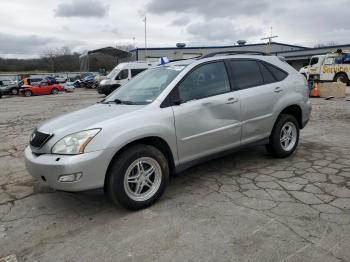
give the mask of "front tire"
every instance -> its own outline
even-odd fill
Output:
[[[299,140],[299,135],[300,135],[298,122],[296,120],[294,116],[286,114],[281,114],[278,118],[276,122],[269,138],[269,142],[266,146],[267,151],[273,156],[279,158],[284,158],[289,156],[296,150]]]
[[[127,209],[134,210],[145,208],[151,205],[160,198],[165,189],[169,179],[169,167],[166,157],[156,148],[149,145],[138,144],[128,148],[124,151],[111,163],[111,167],[108,175],[106,187],[109,197],[115,204],[119,204]]]
[[[57,92],[59,92],[57,88],[54,88],[50,91],[52,92],[50,93],[55,95],[59,93]]]
[[[32,92],[29,90],[25,90],[24,92],[24,96],[28,97],[32,96]]]
[[[12,88],[10,92],[12,95],[18,95],[19,92],[17,88]]]

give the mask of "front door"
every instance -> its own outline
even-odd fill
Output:
[[[232,92],[226,69],[224,62],[220,61],[200,65],[187,75],[177,88],[180,104],[172,106],[174,114],[178,148],[179,162],[182,163],[192,160],[239,145],[241,136],[240,105],[240,99],[236,92]]]

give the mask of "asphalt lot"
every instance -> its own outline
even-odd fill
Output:
[[[78,90],[74,93],[25,98],[21,97],[0,98],[0,257],[21,261],[241,261],[313,261],[317,262],[350,261],[350,102],[343,99],[312,99],[313,109],[311,121],[301,133],[301,140],[297,152],[290,158],[279,160],[271,158],[262,147],[252,147],[231,155],[192,168],[180,175],[173,177],[163,197],[153,207],[137,212],[130,212],[114,206],[99,191],[84,193],[73,193],[57,192],[32,179],[25,170],[23,159],[23,150],[28,142],[29,136],[37,123],[54,116],[93,104],[102,97],[93,90]]]

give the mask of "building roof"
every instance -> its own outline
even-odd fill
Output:
[[[174,47],[155,47],[147,48],[147,50],[167,50],[192,49],[212,49],[229,48],[233,48],[255,46],[264,46],[267,44],[265,43],[259,43],[255,44],[236,45],[222,46],[187,46],[182,48]],[[293,45],[276,42],[272,42],[273,45],[278,45],[283,46],[292,47],[300,49],[310,49],[307,47],[297,45]],[[129,52],[134,52],[138,50],[145,50],[145,48],[136,48],[132,50]]]
[[[88,50],[88,54],[99,53],[100,53],[113,56],[120,58],[124,58],[129,57],[131,56],[130,52],[125,51],[117,48],[111,47],[107,47],[103,48],[97,49],[89,51]]]
[[[350,44],[342,44],[344,45],[339,45],[329,46],[314,48],[309,48],[305,50],[291,50],[287,51],[273,52],[275,54],[281,56],[285,56],[286,60],[301,59],[308,59],[310,56],[315,55],[319,55],[324,54],[335,51],[338,49],[350,49]]]

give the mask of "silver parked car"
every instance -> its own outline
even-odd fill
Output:
[[[25,158],[26,166],[31,175],[42,180],[53,188],[68,191],[79,191],[103,187],[114,203],[118,203],[129,209],[139,209],[149,206],[161,196],[166,186],[170,175],[201,161],[252,143],[263,143],[272,155],[280,158],[290,156],[298,146],[299,132],[308,122],[311,110],[307,86],[304,78],[290,66],[275,56],[251,55],[215,55],[200,59],[179,61],[150,69],[142,73],[107,97],[101,102],[84,109],[54,118],[40,125],[32,134],[29,145],[25,150]]]

